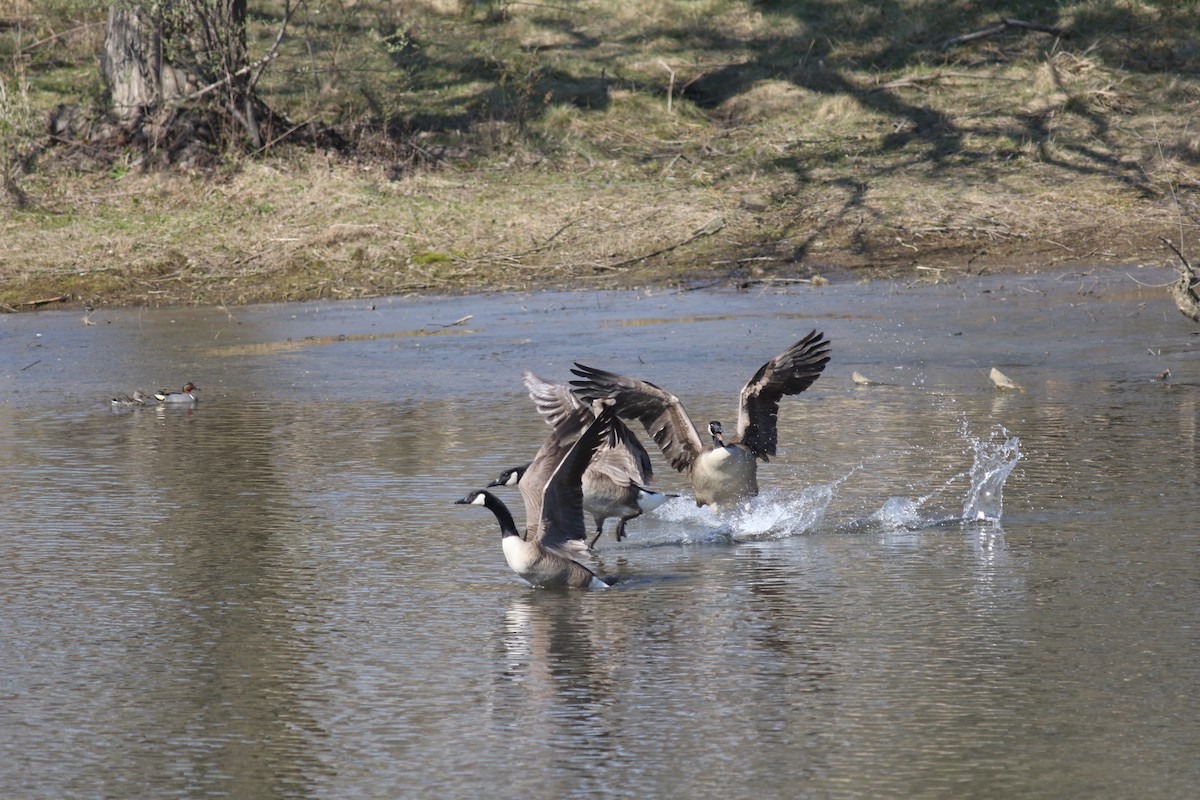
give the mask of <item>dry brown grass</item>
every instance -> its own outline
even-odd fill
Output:
[[[742,2],[654,3],[627,0],[614,4],[510,4],[503,24],[410,2],[424,65],[386,79],[405,88],[387,104],[449,122],[390,139],[365,122],[353,127],[357,151],[342,153],[281,149],[264,159],[234,158],[213,174],[144,173],[120,160],[90,161],[61,149],[45,150],[19,179],[25,205],[9,204],[0,221],[0,303],[15,307],[56,296],[75,302],[205,303],[539,287],[606,287],[834,274],[851,278],[926,275],[930,266],[958,273],[1166,259],[1157,235],[1177,236],[1200,183],[1196,110],[1200,81],[1193,72],[1123,66],[1131,42],[1125,29],[1071,44],[1033,33],[1008,34],[945,54],[933,45],[950,32],[912,14],[923,3],[907,0],[898,16],[848,3],[824,20]],[[1095,2],[1080,3],[1055,23],[1125,25],[1161,33],[1165,11]],[[323,84],[343,115],[366,101],[347,71]],[[1166,58],[1185,43],[1146,37],[1145,60]],[[923,44],[899,53],[894,35],[900,29]],[[463,31],[487,32],[491,39],[462,44]]]

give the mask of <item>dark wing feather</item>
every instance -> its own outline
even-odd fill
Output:
[[[554,384],[539,377],[527,370],[523,375],[523,379],[538,412],[551,427],[557,428],[566,420],[576,421],[575,412],[583,408],[587,413],[585,422],[572,435],[578,435],[594,417],[590,410],[571,390],[569,386],[562,384]]]
[[[762,366],[745,385],[740,396],[738,428],[738,440],[765,462],[776,453],[778,404],[781,396],[802,393],[820,376],[830,358],[830,343],[823,333],[814,331]]]
[[[587,552],[586,528],[583,513],[582,477],[596,451],[605,444],[611,447],[616,444],[613,432],[615,413],[611,406],[606,406],[569,449],[544,485],[541,507],[541,520],[536,537],[530,535],[530,540],[538,542],[544,547],[570,558],[585,556]]]
[[[639,420],[657,444],[670,464],[681,473],[687,471],[693,462],[705,449],[705,445],[678,398],[651,383],[576,363],[572,372],[581,379],[571,381],[577,395],[590,402],[600,399],[613,399],[620,416]]]
[[[522,377],[539,414],[553,427],[562,429],[564,437],[577,437],[595,416],[590,407],[577,397],[568,385],[551,383],[526,370]],[[642,444],[629,428],[618,419],[614,423],[616,446],[603,445],[592,460],[592,467],[622,487],[633,483],[646,484],[653,478],[653,470],[649,456]]]
[[[618,419],[614,419],[614,435],[616,442],[615,446],[602,445],[593,458],[590,469],[603,475],[619,486],[628,486],[632,484],[643,486],[652,481],[653,471],[649,455],[641,443],[630,429]]]
[[[547,438],[527,468],[518,485],[526,510],[526,539],[534,541],[541,537],[539,530],[543,517],[544,489],[556,470],[578,439],[577,431],[586,429],[591,422],[592,412],[582,405],[565,417]]]

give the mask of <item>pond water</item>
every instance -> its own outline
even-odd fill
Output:
[[[0,794],[9,797],[662,797],[1187,797],[1200,782],[1200,472],[1197,465],[1200,335],[1158,288],[1169,272],[1135,268],[1086,274],[974,279],[956,284],[758,287],[748,292],[554,293],[204,309],[134,310],[51,312],[0,317]],[[763,492],[748,511],[718,516],[697,507],[655,448],[655,488],[686,495],[631,523],[626,541],[601,540],[597,570],[620,580],[605,593],[529,589],[505,567],[493,517],[452,502],[533,453],[548,431],[522,390],[521,370],[564,381],[573,360],[650,379],[680,396],[695,419],[736,421],[736,393],[758,365],[816,326],[833,340],[833,362],[810,391],[781,403],[779,456],[759,470]],[[196,408],[109,408],[114,393],[177,387],[190,380],[201,388]],[[1000,392],[987,379],[995,366],[1025,389]],[[516,491],[500,490],[519,520],[524,512]]]

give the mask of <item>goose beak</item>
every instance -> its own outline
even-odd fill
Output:
[[[714,447],[725,447],[722,424],[718,421],[713,421],[709,423],[709,430],[713,440]]]

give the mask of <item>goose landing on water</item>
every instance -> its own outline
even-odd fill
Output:
[[[455,502],[459,504],[483,505],[493,512],[501,528],[503,554],[510,568],[534,587],[606,589],[610,583],[579,562],[589,554],[583,517],[582,476],[595,451],[606,441],[610,447],[614,444],[615,411],[606,406],[574,441],[565,441],[560,427],[555,429],[528,467],[520,486],[526,509],[527,527],[525,537],[521,538],[511,514],[503,502],[485,490],[476,491]]]
[[[618,542],[626,536],[625,526],[628,521],[657,508],[668,500],[679,495],[655,492],[631,481],[622,484],[596,469],[598,459],[603,458],[603,450],[594,459],[582,478],[583,496],[583,509],[592,515],[595,525],[595,533],[588,545],[593,548],[602,534],[604,522],[611,517],[618,517],[618,522],[613,534]],[[505,470],[488,487],[519,486],[529,464]]]
[[[819,377],[829,360],[830,342],[815,330],[758,369],[740,393],[737,435],[727,442],[720,421],[709,422],[710,444],[705,444],[678,398],[651,383],[576,363],[572,372],[581,379],[571,381],[577,395],[588,402],[612,398],[621,416],[640,420],[673,467],[687,476],[693,488],[697,505],[724,510],[758,494],[757,463],[776,455],[778,403],[783,396],[801,393]]]
[[[634,434],[618,418],[614,423],[615,446],[602,444],[584,473],[582,480],[584,510],[592,515],[596,528],[589,545],[593,548],[602,534],[604,522],[610,517],[619,518],[614,535],[619,542],[624,538],[626,522],[654,509],[676,495],[655,492],[645,487],[654,474],[648,453]],[[522,378],[538,411],[553,428],[561,429],[561,435],[568,441],[579,434],[596,417],[591,408],[580,401],[567,385],[551,383],[526,370]],[[508,469],[488,486],[519,486],[529,465]]]

